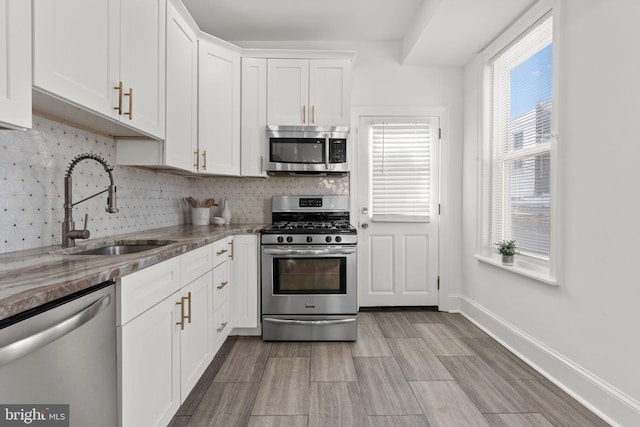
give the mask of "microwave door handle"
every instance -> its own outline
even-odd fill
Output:
[[[329,156],[330,152],[329,147],[329,135],[326,135],[325,140],[325,170],[329,170],[330,167],[329,166],[330,161]]]

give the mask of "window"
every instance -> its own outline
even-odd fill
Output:
[[[369,127],[369,141],[371,145],[371,180],[372,220],[377,221],[424,222],[430,221],[431,209],[431,165],[432,145],[434,138],[433,133],[437,131],[437,125],[434,126],[433,120],[413,118],[397,119],[390,118],[372,123]]]
[[[548,15],[489,61],[491,106],[490,155],[488,185],[488,226],[489,244],[505,239],[514,240],[520,253],[548,260],[550,255],[551,191],[550,181],[551,168],[552,80],[553,67],[552,58],[552,16]]]

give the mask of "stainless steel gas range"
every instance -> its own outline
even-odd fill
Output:
[[[355,341],[357,337],[357,289],[356,256],[357,231],[349,222],[349,196],[274,196],[272,200],[272,224],[264,229],[261,236],[262,262],[262,331],[264,340],[304,341]]]

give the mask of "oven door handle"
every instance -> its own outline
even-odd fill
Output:
[[[328,320],[305,320],[285,319],[281,319],[264,317],[263,322],[292,325],[329,325],[344,324],[356,322],[356,318],[351,318]]]
[[[285,249],[263,248],[263,253],[270,255],[323,255],[346,254],[351,254],[356,253],[356,247],[345,247],[343,248],[317,249]]]

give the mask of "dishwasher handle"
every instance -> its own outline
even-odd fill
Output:
[[[42,347],[60,338],[78,328],[91,320],[108,307],[111,301],[111,296],[107,294],[87,307],[57,324],[34,334],[16,341],[0,348],[0,367],[33,352]]]

